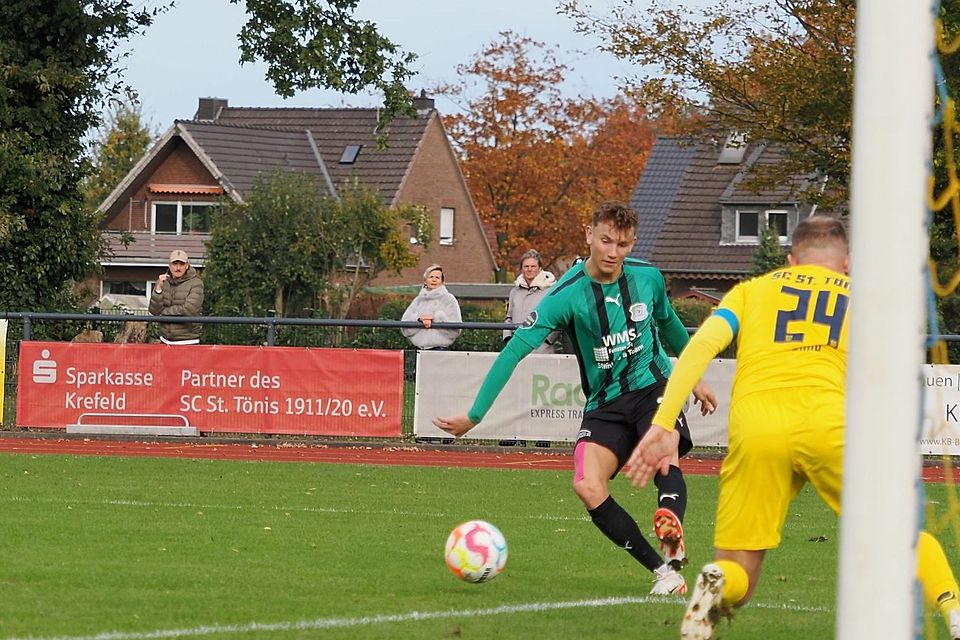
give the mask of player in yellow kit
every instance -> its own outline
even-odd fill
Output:
[[[684,349],[664,392],[663,401],[648,430],[626,464],[627,477],[644,486],[676,447],[675,417],[711,359],[737,338],[737,364],[730,404],[728,453],[722,464],[715,531],[715,561],[702,568],[681,626],[681,637],[688,640],[710,639],[719,616],[747,603],[756,588],[766,550],[778,547],[790,503],[808,480],[836,514],[840,509],[845,412],[845,389],[849,293],[847,237],[841,221],[822,216],[805,219],[794,230],[789,266],[734,286]],[[922,531],[918,544],[918,573],[927,600],[947,617],[953,639],[960,639],[960,609],[957,584],[938,541]]]

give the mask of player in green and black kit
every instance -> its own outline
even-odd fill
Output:
[[[587,400],[575,451],[574,488],[598,529],[656,575],[652,594],[684,594],[686,583],[677,571],[685,559],[681,522],[686,508],[686,485],[678,465],[680,456],[693,446],[683,414],[677,420],[678,447],[667,475],[656,476],[659,508],[654,515],[654,528],[669,564],[651,547],[634,519],[609,495],[609,483],[629,457],[656,410],[672,365],[661,346],[661,338],[678,354],[686,344],[689,336],[669,303],[662,274],[649,263],[625,258],[634,246],[637,214],[623,203],[609,202],[599,205],[585,233],[591,256],[566,272],[505,346],[487,375],[472,408],[465,414],[433,420],[437,427],[459,437],[480,422],[522,358],[533,351],[549,333],[560,328],[572,339],[580,368],[582,384]],[[700,382],[693,392],[704,414],[714,411],[717,402],[711,388]]]

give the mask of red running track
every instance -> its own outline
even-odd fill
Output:
[[[469,467],[562,470],[573,471],[573,461],[571,452],[474,449],[437,448],[415,445],[335,445],[292,443],[271,444],[257,443],[237,443],[165,442],[46,437],[0,437],[0,452],[34,454],[113,456],[135,456],[314,463],[400,465],[442,467]],[[721,458],[686,457],[680,461],[684,473],[698,475],[716,475],[719,471]],[[960,473],[932,464],[923,467],[923,479],[928,482],[943,482],[949,473],[953,482],[960,480]]]
[[[375,446],[371,445],[325,445],[294,443],[273,444],[253,443],[211,443],[136,441],[45,437],[33,438],[0,437],[0,452],[34,454],[113,456],[140,456],[265,461],[430,466],[435,467],[472,467],[565,470],[573,471],[573,460],[571,452],[529,451],[498,451],[475,449],[434,448],[416,445]],[[719,459],[683,459],[681,466],[686,473],[701,474],[716,474],[719,469]]]

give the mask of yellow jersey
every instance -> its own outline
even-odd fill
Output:
[[[737,365],[733,383],[731,403],[746,395],[764,390],[809,387],[828,389],[844,393],[850,282],[847,276],[824,267],[808,264],[780,269],[739,284],[724,296],[714,314],[704,323],[684,349],[668,383],[662,404],[652,422],[665,428],[671,428],[683,404],[710,361],[737,338]]]

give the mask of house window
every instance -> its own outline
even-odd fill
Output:
[[[156,233],[177,233],[179,229],[178,214],[179,207],[178,204],[158,204],[154,204],[154,218],[153,231]]]
[[[755,211],[737,211],[737,230],[736,237],[738,241],[752,239],[756,240],[759,236],[759,212]]]
[[[181,205],[182,217],[182,221],[181,228],[183,233],[194,233],[209,232],[211,227],[210,221],[210,217],[213,207],[210,205],[206,205],[194,203],[186,203]]]
[[[760,233],[763,225],[768,225],[776,230],[781,242],[787,242],[788,218],[788,212],[780,210],[770,210],[761,212],[754,210],[738,210],[736,217],[736,241],[746,243],[759,242]]]
[[[776,230],[780,241],[785,243],[787,240],[788,214],[786,211],[767,211],[767,225]]]
[[[177,234],[190,233],[206,233],[210,231],[211,215],[215,207],[220,206],[215,203],[189,202],[156,202],[153,206],[153,221],[152,232],[157,233],[173,233]]]
[[[439,241],[441,245],[454,245],[454,222],[455,208],[441,208],[440,213],[440,230]]]
[[[150,284],[145,281],[102,281],[102,295],[112,294],[117,295],[132,295],[145,297],[146,299]]]

